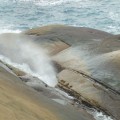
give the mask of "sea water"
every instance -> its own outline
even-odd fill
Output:
[[[8,32],[13,31],[17,31],[17,32],[35,27],[42,26],[50,24],[63,24],[75,26],[81,26],[94,28],[109,32],[115,34],[120,33],[120,1],[118,0],[0,0],[0,32],[6,32],[8,29]]]

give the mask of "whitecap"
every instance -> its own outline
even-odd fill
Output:
[[[14,30],[8,29],[0,29],[0,34],[7,33],[19,33],[22,32],[18,29]]]

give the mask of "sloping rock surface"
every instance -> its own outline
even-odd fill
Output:
[[[23,32],[26,34],[31,35],[31,37],[33,37],[35,42],[39,45],[44,47],[47,43],[47,47],[44,48],[49,51],[48,54],[52,55],[52,58],[55,63],[59,69],[58,75],[59,83],[58,85],[62,88],[67,90],[78,92],[76,93],[80,95],[81,96],[76,98],[80,99],[79,98],[84,100],[93,105],[101,109],[102,109],[113,116],[118,120],[120,119],[119,113],[120,111],[120,56],[120,35],[114,35],[101,31],[89,28],[79,27],[74,27],[58,25],[52,25],[54,26],[49,26],[38,28],[33,29]],[[60,48],[60,44],[57,42],[60,41],[69,46],[63,48],[65,49],[61,49],[57,52],[52,54],[52,51],[56,51],[56,48],[51,47],[50,44],[58,43]],[[51,48],[52,50],[49,49]]]
[[[1,39],[0,48],[0,52],[9,58],[12,54],[12,60],[16,63],[16,55],[13,54],[15,49],[16,51],[18,46],[19,48],[19,44],[23,44],[27,42],[32,41],[36,46],[44,49],[47,54],[51,57],[55,65],[58,70],[57,76],[59,81],[58,86],[68,92],[82,102],[84,101],[88,103],[97,108],[99,108],[106,112],[118,120],[120,119],[119,112],[120,114],[120,35],[113,35],[102,31],[89,28],[79,27],[75,27],[59,25],[50,25],[52,26],[47,26],[39,28],[32,29],[24,32],[20,34],[4,34],[0,35],[0,41]],[[15,106],[17,106],[18,102],[22,102],[22,107],[25,107],[25,109],[32,109],[28,112],[31,114],[30,112],[36,111],[35,116],[39,116],[38,118],[41,119],[46,118],[46,120],[50,117],[48,117],[50,115],[51,117],[52,120],[59,118],[66,119],[64,120],[71,119],[77,120],[79,117],[82,120],[91,118],[85,118],[78,113],[74,113],[73,110],[66,107],[60,106],[50,101],[34,91],[29,88],[18,82],[19,81],[17,77],[13,72],[16,72],[16,75],[25,75],[15,68],[11,73],[5,71],[2,67],[0,67],[1,71],[0,77],[1,83],[1,90],[3,90],[2,86],[4,86],[6,93],[2,92],[1,95],[7,94],[8,91],[10,93],[7,98],[10,98],[9,104],[13,100],[17,101],[16,105],[9,109],[15,109],[12,111],[16,111]],[[29,120],[37,120],[37,118],[31,117],[31,119],[29,115],[25,119],[29,116]],[[47,113],[51,112],[50,113],[47,117],[43,109],[44,108]],[[38,111],[42,111],[42,115],[38,115]],[[5,51],[5,48],[9,48],[9,55],[7,50]],[[22,112],[20,110],[20,115],[24,116]],[[22,97],[24,96],[28,96],[27,98]],[[1,98],[1,100],[4,105],[4,102]],[[62,111],[61,114],[57,111]],[[12,120],[16,119],[13,116]],[[11,50],[14,46],[16,48]],[[31,92],[25,92],[29,90]],[[30,106],[35,106],[35,108]],[[9,43],[9,46],[6,45]],[[65,114],[63,111],[66,111]],[[19,40],[16,42],[14,41]]]
[[[119,60],[120,40],[120,35],[114,35],[101,31],[89,28],[80,27],[74,27],[59,25],[54,25],[52,26],[48,26],[34,29],[26,31],[25,33],[31,35],[36,35],[34,41],[42,46],[49,51],[50,54],[53,55],[53,60],[61,65],[62,67],[76,69],[76,70],[85,72],[90,75],[97,79],[105,84],[109,85],[119,92],[120,89],[119,87],[120,83],[119,79],[120,77],[119,69],[120,67]],[[60,43],[59,45],[60,41],[65,44],[66,44],[66,47],[63,47],[64,45]],[[60,49],[57,51],[58,48],[62,48]],[[53,47],[53,46],[57,46],[55,47],[57,48]],[[48,44],[47,45],[47,46],[44,45]],[[57,52],[52,52],[55,51]]]
[[[11,74],[9,69],[5,67],[1,63],[0,68],[0,120],[92,120],[92,118],[88,116],[84,113],[81,113],[72,107],[67,105],[64,106],[56,103],[52,101],[44,96],[35,91],[31,88],[27,86],[22,82],[20,80],[18,77],[12,74]]]

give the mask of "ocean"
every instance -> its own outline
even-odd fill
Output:
[[[51,24],[62,24],[75,26],[79,27],[88,27],[97,29],[105,31],[116,34],[120,33],[120,19],[119,21],[120,15],[120,1],[118,0],[0,0],[0,33],[11,32],[19,32],[28,29],[32,28],[46,25]]]

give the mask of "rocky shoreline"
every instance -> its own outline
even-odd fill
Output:
[[[19,70],[19,69],[4,63],[12,72],[29,86],[30,86],[36,90],[40,93],[51,99],[55,100],[60,103],[67,101],[68,104],[75,105],[78,103],[80,104],[89,108],[94,108],[99,111],[100,110],[109,115],[116,120],[120,119],[119,111],[120,113],[120,85],[119,87],[120,82],[119,80],[120,76],[119,72],[120,68],[120,51],[119,53],[120,47],[120,39],[119,35],[113,35],[109,33],[89,28],[78,27],[74,27],[61,25],[52,25],[33,29],[22,32],[21,35],[11,34],[4,34],[13,40],[13,46],[16,39],[15,35],[18,38],[24,39],[31,41],[36,45],[41,48],[45,49],[46,54],[48,54],[52,60],[53,64],[57,71],[57,75],[58,83],[56,86],[56,88],[66,92],[74,98],[71,100],[64,95],[60,93],[54,88],[49,87],[46,83],[41,82],[37,85],[32,83],[35,81],[40,81],[36,77],[28,75],[23,71]],[[84,119],[86,120],[94,120],[94,118],[84,110],[86,108],[79,108],[80,113],[84,116],[86,115],[89,116]],[[76,120],[80,118],[75,117]]]
[[[113,50],[114,51],[119,51],[120,48],[119,35],[115,36],[105,32],[92,29],[88,28],[78,28],[66,26],[47,26],[49,27],[38,28],[30,30],[26,33],[30,35],[36,35],[38,36],[37,41],[39,40],[39,42],[47,39],[47,45],[49,40],[51,41],[51,44],[56,44],[54,43],[60,40],[66,44],[70,46],[65,49],[64,49],[60,52],[53,54],[53,59],[56,63],[60,65],[63,70],[62,70],[57,75],[59,82],[58,86],[66,91],[72,95],[78,100],[79,99],[84,101],[104,111],[112,116],[117,119],[119,119],[120,118],[119,114],[120,110],[120,108],[115,106],[120,106],[120,100],[119,87],[117,87],[111,86],[111,83],[117,80],[119,85],[119,81],[116,74],[119,70],[119,67],[120,63],[117,67],[115,61],[116,63],[117,56],[112,55]],[[101,71],[105,71],[107,73],[112,74],[113,77],[114,75],[114,79],[109,85],[109,81],[107,84],[108,75],[104,75],[104,73],[99,75]],[[100,57],[108,53],[109,52],[111,52],[111,58],[106,58]],[[94,62],[94,65],[93,64],[91,60],[92,58]],[[105,82],[101,81],[99,80],[104,79]],[[46,45],[46,41],[44,42],[43,43],[43,47],[45,43]],[[98,60],[96,60],[96,56],[98,56]],[[107,68],[109,69],[104,68],[104,66],[109,67]],[[95,70],[97,71],[93,74],[92,71],[96,71]],[[49,50],[51,46],[48,45]],[[89,65],[88,64],[88,63],[93,65],[93,66]],[[111,68],[109,68],[110,66],[114,66]],[[112,70],[112,73],[108,72]],[[108,79],[113,79],[112,77]],[[55,52],[56,48],[54,48]],[[113,61],[115,63],[111,63]],[[95,56],[95,61],[94,59]],[[91,61],[90,63],[88,62]]]
[[[55,88],[52,88],[45,84],[44,82],[40,81],[40,84],[38,86],[34,86],[32,85],[31,87],[36,91],[46,97],[55,102],[64,106],[69,105],[67,106],[71,105],[74,106],[75,110],[76,108],[78,112],[79,111],[82,115],[86,116],[85,119],[85,120],[87,119],[86,117],[91,120],[95,120],[96,115],[93,116],[93,112],[94,113],[97,111],[95,110],[99,111],[101,110],[100,109],[93,106],[87,102],[85,100],[81,99],[78,98],[79,94],[74,94],[77,92],[70,91],[65,88],[63,88],[63,84],[61,87],[59,83]],[[26,76],[25,78],[24,74],[26,73],[22,74],[24,76],[18,76],[19,72],[21,73],[21,69],[20,71],[19,69],[12,66],[6,64],[1,61],[1,64],[2,68],[6,69],[9,72],[13,72],[12,74],[16,76],[17,77],[19,77],[22,82],[26,84],[26,82],[30,81],[39,80],[39,79],[33,76]],[[100,112],[104,112],[103,114],[104,114],[108,115],[103,111]],[[28,84],[27,84],[27,86],[31,86]]]

